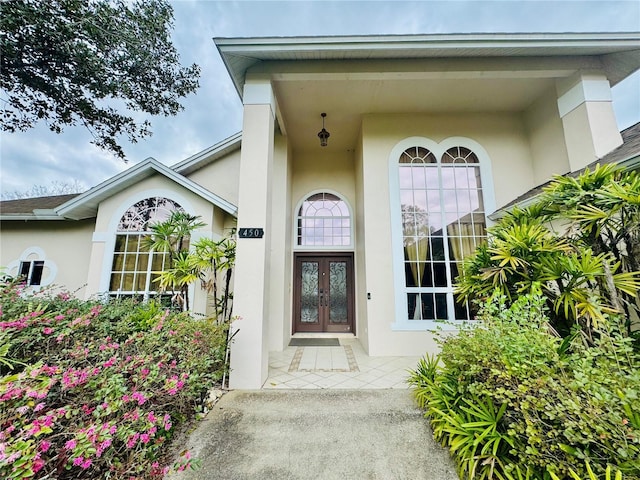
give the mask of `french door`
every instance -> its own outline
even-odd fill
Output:
[[[354,302],[353,293],[353,255],[340,253],[296,253],[294,259],[294,310],[293,332],[354,332],[353,321]]]

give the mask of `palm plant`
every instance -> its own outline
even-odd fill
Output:
[[[542,197],[528,209],[515,209],[504,217],[491,229],[488,243],[484,245],[466,262],[456,288],[457,293],[466,300],[487,299],[496,289],[512,302],[521,295],[531,292],[534,285],[540,285],[548,303],[552,325],[562,334],[568,335],[575,324],[582,326],[588,340],[601,323],[616,315],[625,315],[622,330],[631,333],[631,312],[639,310],[636,300],[640,285],[639,259],[640,247],[640,180],[637,174],[625,174],[620,169],[607,165],[585,173],[578,177],[558,177],[545,191]]]
[[[233,297],[231,290],[231,283],[236,252],[236,243],[233,237],[233,230],[230,235],[218,241],[206,238],[200,239],[195,245],[194,260],[200,270],[201,287],[211,295],[218,323],[229,322],[231,318]]]
[[[160,289],[170,290],[182,298],[181,309],[185,311],[189,310],[189,303],[188,288],[190,284],[199,278],[198,274],[191,262],[188,254],[191,232],[206,225],[197,216],[191,215],[183,211],[174,211],[166,221],[153,224],[149,226],[150,233],[144,240],[145,247],[150,251],[168,253],[168,268],[161,272],[155,272],[159,275],[154,281],[159,282]]]

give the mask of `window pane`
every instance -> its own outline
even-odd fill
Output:
[[[40,285],[43,272],[44,268],[44,261],[33,261],[33,267],[30,281],[29,285]]]
[[[297,226],[297,244],[303,246],[343,246],[351,244],[351,221],[348,207],[346,203],[334,194],[324,192],[309,196],[302,204],[298,213]]]
[[[438,159],[429,151],[421,147],[412,147],[403,152],[398,163],[404,258],[405,287],[415,290],[407,293],[407,318],[427,320],[454,318],[468,318],[472,313],[467,305],[458,305],[453,298],[453,285],[462,261],[470,256],[487,237],[478,158],[473,152],[465,147],[452,147]],[[448,305],[456,305],[455,312],[448,312]]]
[[[31,266],[31,262],[26,261],[28,262],[20,262],[19,274],[22,278],[23,276],[25,280],[28,280],[29,273]]]

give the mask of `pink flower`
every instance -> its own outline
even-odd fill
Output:
[[[39,448],[39,450],[42,452],[47,452],[49,449],[52,443],[46,440],[44,440],[40,443]]]
[[[43,402],[39,402],[34,408],[34,412],[37,412],[41,410],[45,407],[45,403]]]
[[[45,463],[43,460],[38,458],[39,459],[35,459],[32,465],[32,469],[34,473],[37,473],[38,472],[44,467]]]
[[[148,421],[151,423],[155,423],[157,419],[155,416],[153,411],[150,411],[147,416]]]
[[[58,321],[63,319],[66,317],[63,315],[57,315],[53,318]]]
[[[132,399],[137,401],[139,405],[143,405],[146,402],[147,398],[142,393],[138,392],[134,392],[131,396]]]
[[[91,466],[92,462],[91,460],[87,458],[81,465],[81,468],[86,469],[87,469]]]
[[[68,440],[65,444],[65,448],[69,450],[73,450],[76,446],[76,441],[72,439],[73,440]]]
[[[43,333],[47,335],[51,335],[49,334],[53,333],[54,329],[50,327],[46,327],[43,329]]]
[[[150,436],[147,434],[145,433],[140,435],[140,439],[142,443],[147,444],[150,440]]]
[[[84,460],[85,459],[81,456],[77,457],[73,460],[73,465],[76,466],[80,466],[83,464]]]
[[[115,357],[111,357],[108,361],[103,363],[103,367],[106,368],[108,368],[112,366],[116,363],[116,357],[114,356]]]

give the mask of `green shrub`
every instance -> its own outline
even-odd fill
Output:
[[[8,345],[0,366],[4,375],[0,380],[0,478],[161,478],[168,468],[163,463],[167,441],[173,436],[176,426],[195,417],[209,389],[220,381],[224,371],[226,326],[166,311],[153,304],[81,302],[65,294],[54,295],[46,292],[33,296],[25,296],[15,282],[0,285],[2,343]],[[178,468],[185,468],[189,463],[187,458]]]
[[[436,439],[450,448],[462,478],[551,479],[551,473],[561,478],[587,478],[589,467],[599,479],[605,477],[608,466],[615,467],[628,480],[640,479],[640,360],[631,345],[631,339],[615,331],[600,330],[596,346],[586,348],[576,339],[571,343],[551,334],[543,306],[546,300],[538,295],[524,295],[507,307],[503,297],[494,297],[484,309],[482,315],[483,323],[473,328],[463,329],[458,336],[443,339],[440,357],[424,359],[412,373],[410,380],[416,397],[430,419]]]

